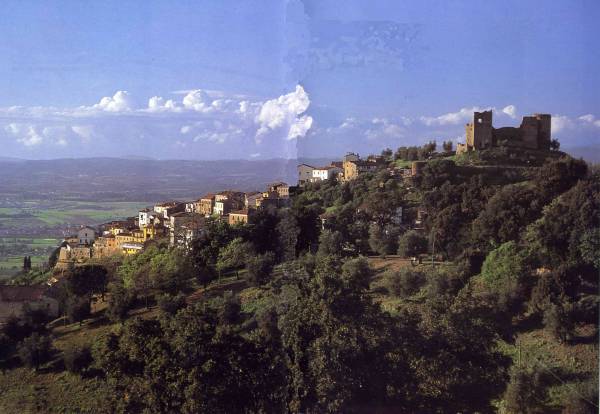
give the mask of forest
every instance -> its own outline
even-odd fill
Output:
[[[38,311],[28,311],[21,320],[11,320],[0,329],[0,357],[4,371],[0,386],[3,395],[18,398],[8,381],[12,372],[34,372],[34,376],[68,374],[68,382],[87,385],[74,392],[63,412],[190,413],[494,413],[594,413],[598,411],[598,287],[600,264],[600,170],[561,153],[533,165],[500,166],[436,155],[430,145],[418,151],[404,148],[382,151],[390,166],[414,158],[427,160],[421,174],[406,182],[385,168],[345,183],[333,179],[296,188],[288,207],[258,210],[251,223],[231,226],[221,220],[209,220],[206,231],[186,251],[156,240],[136,256],[96,260],[72,269],[55,289],[64,316],[59,323],[47,323]],[[27,274],[12,283],[31,283],[44,279],[45,274]]]

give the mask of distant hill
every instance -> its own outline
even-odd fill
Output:
[[[51,198],[62,199],[138,201],[164,199],[192,199],[210,191],[225,189],[235,189],[243,191],[263,189],[269,182],[281,180],[293,185],[296,181],[296,164],[303,162],[318,166],[328,163],[329,159],[307,159],[293,160],[283,159],[261,160],[233,160],[211,161],[132,159],[110,158],[82,158],[78,159],[33,160],[0,159],[0,197],[27,199]]]

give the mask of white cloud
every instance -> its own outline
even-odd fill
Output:
[[[190,109],[197,111],[202,112],[208,111],[212,102],[208,94],[204,91],[200,89],[196,89],[188,92],[183,99],[183,104],[185,108]]]
[[[579,117],[578,120],[583,121],[584,123],[592,125],[600,128],[600,120],[595,118],[595,116],[591,114],[587,114]]]
[[[43,142],[43,136],[39,133],[37,129],[34,125],[30,125],[14,123],[11,123],[5,127],[5,131],[16,137],[16,141],[22,144],[27,147],[31,147],[39,145]]]
[[[462,108],[458,111],[444,114],[436,117],[424,116],[420,117],[421,122],[428,126],[440,125],[438,126],[449,125],[456,125],[460,124],[465,123],[473,118],[473,112],[480,112],[484,110],[488,110],[491,108],[484,109],[477,107],[472,107],[470,108]]]
[[[301,116],[308,108],[310,104],[310,99],[302,86],[297,85],[295,91],[263,103],[255,120],[259,127],[256,136],[257,142],[260,142],[262,136],[274,131],[280,131],[282,136],[289,140],[304,137],[312,125],[312,117],[307,115]]]
[[[551,122],[551,127],[553,135],[558,133],[563,130],[573,128],[573,122],[568,116],[556,115],[552,115]]]
[[[133,108],[133,101],[130,95],[127,91],[123,91],[119,90],[111,97],[103,97],[98,104],[93,105],[93,108],[109,112],[118,112],[131,111]]]
[[[507,115],[511,118],[515,119],[516,117],[516,112],[517,110],[515,105],[508,105],[502,109],[502,113],[506,114]]]
[[[94,129],[93,126],[89,125],[73,125],[71,128],[74,133],[78,136],[84,141],[88,141],[93,137],[93,133]]]
[[[148,104],[148,110],[151,111],[177,110],[178,108],[176,102],[170,99],[165,101],[164,97],[154,96],[149,99]]]

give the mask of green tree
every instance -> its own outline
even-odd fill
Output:
[[[250,257],[254,255],[254,248],[251,242],[245,241],[240,237],[239,237],[232,240],[225,248],[220,251],[216,267],[219,272],[223,272],[232,269],[238,269],[243,268]]]
[[[319,246],[317,254],[321,256],[327,256],[334,255],[339,256],[343,255],[343,236],[339,231],[323,230],[319,238]]]
[[[508,310],[521,303],[524,298],[524,284],[528,274],[528,269],[524,254],[519,246],[515,242],[511,241],[501,245],[487,256],[483,264],[481,274],[486,285],[490,290],[498,296],[499,303],[503,309]]]
[[[45,335],[40,335],[35,332],[26,338],[18,345],[17,349],[20,359],[24,364],[37,370],[41,364],[49,360],[53,350],[50,337]]]
[[[289,210],[284,210],[276,229],[277,229],[279,244],[279,255],[283,261],[288,261],[296,259],[298,240],[301,231],[297,220],[293,213]]]
[[[402,234],[399,239],[398,244],[398,255],[405,257],[414,257],[427,252],[428,242],[427,238],[426,238],[419,233],[413,230],[411,230]]]
[[[271,279],[274,263],[274,255],[271,251],[267,253],[251,257],[247,260],[246,267],[248,280],[256,286],[262,285],[266,283]]]
[[[90,301],[86,298],[71,297],[67,300],[66,307],[66,313],[68,318],[71,323],[79,322],[80,326],[84,320],[90,317],[91,311]]]
[[[110,320],[114,322],[123,322],[127,317],[132,301],[131,293],[126,289],[122,283],[118,282],[115,282],[109,285],[109,298],[108,302],[107,315]]]
[[[395,253],[397,249],[397,245],[399,230],[396,226],[390,225],[382,227],[373,222],[369,228],[369,244],[372,250],[380,255],[384,256]]]
[[[542,374],[540,370],[535,368],[531,369],[526,369],[519,367],[515,367],[511,374],[511,379],[504,395],[504,399],[506,411],[511,414],[535,414],[545,412],[547,408],[544,403],[547,396]]]

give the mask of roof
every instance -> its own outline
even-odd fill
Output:
[[[231,215],[232,214],[243,215],[247,215],[249,214],[249,210],[247,209],[241,209],[243,210],[238,210],[230,212],[229,214]]]
[[[307,164],[301,163],[303,164],[298,164],[298,167],[302,166],[306,166],[310,168],[316,168],[312,166]]]
[[[259,194],[262,194],[262,192],[256,191],[252,191],[250,192],[246,192],[245,195],[247,196],[251,196]]]
[[[170,201],[172,202],[167,202],[156,204],[156,207],[173,207],[184,203],[179,202],[175,201]]]
[[[93,227],[89,226],[85,225],[87,226],[84,226],[80,227],[79,231],[86,229],[90,229],[91,230],[96,231]]]
[[[269,183],[269,187],[287,186],[288,186],[288,184],[284,182],[280,181],[276,181],[278,182],[274,182],[270,184]]]
[[[34,301],[42,299],[43,296],[45,296],[46,288],[42,286],[0,286],[0,301],[9,302],[17,302]]]
[[[214,193],[207,193],[207,194],[203,196],[198,200],[210,199],[214,199],[215,195]]]

